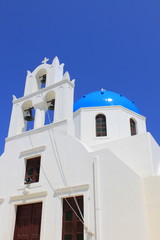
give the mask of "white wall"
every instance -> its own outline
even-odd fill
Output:
[[[149,240],[146,220],[146,216],[144,204],[143,188],[142,179],[137,175],[126,165],[112,153],[106,149],[104,150],[98,151],[91,154],[93,156],[97,156],[98,169],[99,179],[99,195],[97,196],[99,199],[100,225],[99,225],[101,237],[100,239],[118,240],[116,239],[122,240],[126,239],[135,240],[139,239],[144,240]]]
[[[146,126],[145,119],[143,116],[129,110],[121,106],[108,106],[104,107],[100,107],[82,108],[78,110],[74,113],[74,119],[76,131],[76,137],[89,146],[91,146],[111,141],[122,138],[131,136],[130,127],[130,118],[132,118],[136,121],[137,125],[137,134],[145,133],[146,131]],[[95,119],[98,114],[103,114],[106,116],[107,128],[107,136],[105,137],[96,137],[96,130]]]
[[[152,176],[157,174],[157,170],[155,166],[159,166],[160,162],[160,149],[156,142],[152,140],[152,136],[148,133],[144,133],[144,134],[137,135],[130,137],[125,138],[115,141],[109,142],[105,144],[94,146],[93,150],[99,149],[103,149],[108,148],[126,164],[137,174],[142,177]]]
[[[146,204],[148,224],[148,228],[150,231],[150,239],[153,240],[159,240],[160,234],[160,176],[157,176],[153,177],[149,177],[144,179],[145,193],[146,200]]]
[[[4,153],[0,160],[1,165],[3,166],[0,170],[0,177],[5,180],[0,182],[0,198],[4,199],[0,206],[0,224],[4,231],[0,231],[0,239],[13,240],[14,229],[16,214],[16,206],[20,204],[25,204],[42,201],[43,202],[42,223],[41,240],[48,238],[57,239],[61,239],[62,229],[62,198],[71,196],[80,195],[84,195],[85,213],[85,217],[86,225],[91,227],[88,228],[94,230],[94,223],[93,218],[89,218],[90,212],[93,212],[93,204],[89,196],[92,195],[91,187],[92,183],[92,169],[87,150],[84,147],[80,142],[73,137],[67,135],[65,128],[58,126],[56,131],[56,124],[54,125],[50,125],[43,128],[24,133],[20,135],[7,139]],[[33,183],[29,185],[24,185],[25,169],[25,159],[41,155],[41,162],[40,179],[38,183]]]
[[[1,179],[5,179],[5,182],[0,182],[1,195],[4,199],[0,207],[0,212],[4,213],[0,216],[0,224],[4,231],[0,232],[0,239],[12,240],[13,236],[16,214],[16,206],[20,204],[25,204],[39,201],[43,201],[42,223],[41,240],[45,240],[46,236],[51,238],[61,239],[62,227],[62,198],[75,195],[84,195],[85,217],[85,223],[88,228],[88,231],[94,233],[93,240],[96,235],[98,226],[95,219],[98,219],[100,235],[96,240],[106,239],[115,240],[119,239],[128,240],[135,240],[139,239],[144,240],[148,240],[146,227],[141,178],[137,175],[120,159],[108,150],[96,150],[89,153],[85,147],[74,137],[68,135],[63,127],[57,126],[53,124],[46,127],[13,137],[7,140],[5,151],[0,160],[3,166],[0,170]],[[39,183],[34,183],[29,186],[24,185],[25,165],[25,159],[30,157],[41,155],[41,170]],[[98,159],[98,177],[94,172],[94,164],[95,158]],[[99,220],[96,211],[95,203],[97,200],[97,196],[99,203]],[[85,239],[92,239],[90,235],[85,232]],[[98,183],[98,195],[95,194],[95,188]]]
[[[13,240],[17,205],[38,202],[43,202],[41,235],[40,240],[51,239],[62,239],[62,201],[64,197],[83,195],[84,199],[84,216],[86,229],[84,232],[85,240],[159,240],[160,232],[160,178],[153,176],[159,174],[160,162],[160,150],[158,145],[146,130],[145,117],[120,106],[96,107],[80,109],[73,114],[73,97],[74,81],[70,81],[69,73],[63,74],[63,64],[60,65],[58,58],[55,58],[51,65],[44,63],[27,75],[24,97],[14,100],[8,138],[6,140],[5,151],[0,160],[1,167],[0,172],[1,179],[0,184],[0,228],[4,230],[0,232],[0,239],[7,240]],[[24,181],[26,165],[26,159],[41,155],[41,165],[39,182],[25,185]],[[22,109],[25,103],[36,108],[36,118],[33,130],[26,132]],[[44,102],[45,98],[51,96],[56,98],[54,123],[44,126],[44,116],[46,109]],[[107,137],[96,137],[95,117],[99,114],[105,114],[107,122]],[[38,73],[47,73],[46,89],[38,89]],[[130,118],[134,119],[137,125],[137,136],[131,136],[130,129]],[[148,177],[144,181],[144,186],[142,179]]]

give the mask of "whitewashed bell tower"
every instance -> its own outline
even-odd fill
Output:
[[[54,117],[53,119],[54,123],[57,122],[69,119],[72,119],[73,111],[73,102],[74,84],[74,80],[70,81],[70,77],[68,72],[64,73],[63,72],[64,63],[60,64],[58,58],[56,57],[52,60],[52,64],[47,64],[49,59],[45,58],[42,62],[33,72],[27,71],[26,83],[23,97],[18,99],[13,95],[13,107],[8,136],[9,137],[19,134],[26,131],[27,127],[27,123],[26,119],[30,121],[34,121],[33,127],[34,129],[39,128],[44,126],[45,120],[47,113],[48,108],[52,109],[54,113]],[[35,116],[33,120],[33,111],[35,111]]]

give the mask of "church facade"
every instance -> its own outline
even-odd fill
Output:
[[[74,80],[70,80],[69,72],[63,73],[64,64],[61,64],[56,56],[50,65],[47,58],[32,72],[28,71],[25,85],[24,96],[18,99],[13,95],[13,104],[8,135],[6,139],[4,152],[0,158],[1,167],[0,172],[0,240],[129,240],[160,240],[160,148],[152,136],[146,129],[146,119],[139,112],[135,104],[122,95],[104,89],[85,95],[74,104]]]

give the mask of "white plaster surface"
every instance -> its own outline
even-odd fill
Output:
[[[145,117],[120,106],[83,108],[73,113],[74,80],[70,81],[69,73],[63,73],[63,66],[56,57],[50,65],[47,59],[31,73],[27,74],[24,96],[18,99],[14,98],[9,130],[5,145],[5,150],[0,159],[1,166],[0,171],[0,240],[13,240],[17,205],[39,202],[43,202],[40,240],[62,239],[62,198],[73,196],[84,195],[84,222],[86,227],[84,233],[84,240],[159,240],[160,232],[160,150],[158,145],[150,134],[146,130]],[[36,156],[41,156],[40,178],[39,182],[26,185],[24,181],[26,160]],[[97,114],[105,114],[107,122],[107,137],[96,137],[95,128],[95,118]],[[24,109],[34,107],[36,111],[33,129],[29,131],[25,130]],[[54,121],[47,125],[43,125],[47,108],[47,101],[55,99]],[[129,121],[131,117],[135,120],[137,128],[137,135],[131,137]],[[41,74],[47,74],[46,87],[40,90],[39,78]]]

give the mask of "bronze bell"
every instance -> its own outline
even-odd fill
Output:
[[[55,99],[51,99],[53,100],[47,102],[48,104],[48,109],[52,111],[54,111],[55,103]]]
[[[39,77],[39,78],[42,84],[45,84],[46,82],[46,74],[43,75]]]
[[[33,121],[34,119],[32,115],[32,108],[28,108],[30,109],[26,109],[24,112],[24,119],[27,121]]]

